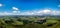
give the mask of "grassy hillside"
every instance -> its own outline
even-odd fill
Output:
[[[45,16],[40,17],[42,16],[12,16],[14,17],[8,16],[3,16],[5,17],[0,17],[0,28],[60,28],[60,17],[49,16],[47,17],[48,16],[43,17]]]

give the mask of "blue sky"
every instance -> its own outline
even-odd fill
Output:
[[[59,8],[60,2],[60,0],[0,0],[0,4],[2,4],[2,6],[0,8],[0,12],[6,12],[10,13],[8,12],[12,13],[13,11],[16,12],[16,10],[16,8],[14,11],[13,7],[17,8],[18,10],[17,11],[21,12],[22,14],[23,12],[26,13],[24,12],[28,11],[26,12],[31,11],[44,10],[46,9],[51,10],[55,10],[60,11],[60,6]],[[30,13],[31,13],[32,12],[30,12]]]

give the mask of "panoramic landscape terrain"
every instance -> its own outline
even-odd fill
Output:
[[[21,16],[23,15],[18,16],[14,15],[15,16],[0,16],[0,28],[60,28],[60,16]]]
[[[0,0],[0,28],[60,28],[60,0]]]

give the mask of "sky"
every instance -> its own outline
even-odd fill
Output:
[[[60,15],[60,0],[0,0],[0,15],[45,15],[43,14],[50,15]]]

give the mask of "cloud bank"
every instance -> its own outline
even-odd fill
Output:
[[[19,8],[15,7],[12,7],[12,10],[14,11],[10,12],[0,12],[0,15],[60,15],[60,11],[48,9],[39,9],[31,11],[21,12],[20,13]],[[3,5],[1,4],[0,4],[1,7]],[[59,6],[60,8],[60,5]]]
[[[15,10],[12,11],[12,12],[9,13],[9,12],[4,12],[2,13],[2,12],[0,12],[0,15],[60,15],[60,11],[57,11],[57,10],[49,10],[49,9],[44,9],[44,10],[43,9],[42,10],[26,11],[26,12],[20,12],[19,10],[18,11],[16,11],[16,8],[14,8]],[[13,9],[13,8],[12,8]]]
[[[14,11],[10,12],[0,12],[0,15],[60,15],[60,11],[56,10],[46,9],[39,9],[31,11],[21,12],[20,12],[19,8],[15,7],[12,7],[12,10]],[[0,7],[4,6],[2,5],[4,4],[0,4]],[[60,5],[57,6],[60,7]]]
[[[43,9],[41,10],[30,12],[24,12],[20,14],[27,15],[60,15],[60,11],[52,10],[45,9],[44,11]]]

